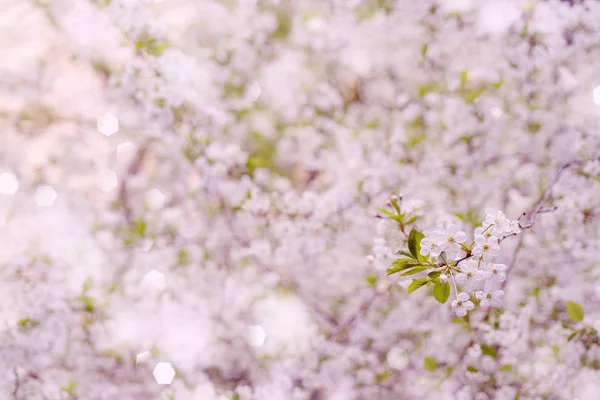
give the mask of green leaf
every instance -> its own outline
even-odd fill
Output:
[[[512,365],[510,364],[505,364],[501,366],[500,370],[506,372],[512,371]]]
[[[82,292],[85,293],[90,290],[93,286],[93,281],[91,277],[88,277],[84,282]]]
[[[408,225],[414,223],[418,218],[418,216],[414,216],[410,218],[405,222],[405,225]]]
[[[480,345],[483,354],[490,356],[495,359],[497,358],[497,350],[493,347],[485,344],[481,344],[481,347]]]
[[[377,374],[376,377],[376,383],[381,383],[390,378],[390,373],[389,371],[385,371],[385,372]]]
[[[393,219],[397,215],[387,210],[382,208],[378,208],[378,211]]]
[[[421,240],[425,237],[424,234],[413,228],[409,234],[408,243],[409,250],[415,259],[423,261],[426,259],[420,254],[421,244]]]
[[[79,297],[75,300],[77,300],[82,302],[84,306],[84,310],[87,312],[94,312],[94,299],[91,297],[84,295]]]
[[[20,330],[24,331],[28,331],[34,328],[39,325],[39,322],[28,318],[23,318],[18,321],[18,326]]]
[[[388,268],[386,271],[387,275],[390,275],[404,270],[418,266],[420,264],[415,262],[415,260],[409,259],[398,259],[392,263]]]
[[[419,279],[412,280],[414,281],[409,285],[408,290],[408,292],[409,294],[423,286],[428,282],[428,279],[426,278],[419,278]]]
[[[401,250],[396,253],[397,254],[403,255],[410,258],[411,259],[416,260],[413,256],[413,255],[405,251]]]
[[[375,276],[368,276],[366,279],[366,280],[371,286],[375,285],[377,281],[377,277]]]
[[[433,271],[429,273],[428,276],[430,279],[434,279],[439,277],[441,275],[441,271]]]
[[[466,84],[468,77],[468,72],[467,70],[463,70],[460,75],[461,86],[462,85],[464,86]]]
[[[75,394],[75,390],[77,385],[76,381],[72,380],[70,380],[67,385],[63,385],[61,388],[65,393],[72,396]]]
[[[530,133],[536,133],[541,129],[542,125],[538,122],[530,122],[527,124],[527,128]]]
[[[436,283],[436,284],[433,290],[433,294],[437,301],[443,304],[447,301],[450,295],[450,286],[449,282],[445,282],[447,283]]]
[[[404,276],[413,275],[424,271],[427,270],[427,267],[422,266],[418,266],[401,274],[401,276]]]
[[[576,331],[574,332],[569,336],[567,340],[569,341],[567,342],[569,342],[574,339],[575,336],[579,333],[580,333],[580,331]]]
[[[146,222],[142,219],[138,219],[134,221],[133,222],[133,232],[143,238],[147,227]]]
[[[432,372],[434,372],[437,368],[438,365],[436,360],[434,359],[436,358],[428,357],[424,359],[424,367],[427,371]]]
[[[446,369],[446,378],[450,378],[450,377],[452,374],[455,368],[455,366],[448,366]]]
[[[478,369],[472,366],[467,366],[467,370],[470,372],[478,372]]]
[[[558,345],[553,345],[551,346],[553,353],[553,354],[556,358],[557,357],[559,356],[560,348]]]
[[[429,93],[438,91],[440,89],[439,85],[438,85],[434,83],[425,83],[419,86],[419,97],[423,97],[427,94]]]
[[[571,301],[569,301],[566,306],[566,311],[569,316],[574,320],[579,322],[583,321],[584,317],[584,311],[582,307],[582,306],[575,302]]]

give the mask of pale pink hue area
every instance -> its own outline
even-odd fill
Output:
[[[0,0],[0,295],[0,399],[160,400],[431,400],[596,399],[600,364],[600,265],[600,128],[600,1],[471,0],[163,0]],[[429,285],[408,294],[411,283],[430,272],[386,276],[386,270],[406,247],[413,226],[425,233],[418,255],[429,258],[428,269],[451,267],[438,277],[452,288],[448,300],[440,305]],[[582,321],[573,320],[564,309],[568,301],[580,303],[586,314]],[[394,220],[394,201],[406,219]]]

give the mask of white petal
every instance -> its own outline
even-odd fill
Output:
[[[466,310],[462,307],[455,309],[455,312],[458,317],[463,317],[467,314]]]
[[[465,292],[462,292],[457,295],[458,300],[459,300],[463,302],[463,303],[468,301],[469,299],[469,295]]]
[[[454,237],[454,241],[458,243],[462,243],[465,242],[467,237],[465,232],[461,231],[459,231],[455,233],[453,237]]]

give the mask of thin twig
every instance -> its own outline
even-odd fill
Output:
[[[544,192],[542,198],[536,205],[529,218],[529,222],[523,226],[519,223],[519,225],[522,230],[530,228],[534,226],[537,215],[541,213],[550,212],[556,210],[556,206],[551,210],[543,208],[550,199],[551,199],[553,192],[555,186],[558,182],[562,173],[567,169],[574,166],[578,166],[594,160],[594,159],[590,160],[573,160],[562,165],[556,170],[551,179],[550,183]]]
[[[368,311],[376,299],[381,293],[376,290],[369,297],[363,301],[357,309],[342,323],[341,323],[328,339],[329,340],[334,340],[338,338],[342,333],[356,323],[359,318]]]
[[[129,202],[129,192],[127,184],[127,180],[138,173],[141,166],[146,156],[148,150],[148,146],[146,145],[139,149],[134,160],[130,164],[126,171],[125,175],[122,179],[120,185],[118,194],[120,202],[123,208],[124,217],[128,225],[131,226],[133,222],[133,211]]]

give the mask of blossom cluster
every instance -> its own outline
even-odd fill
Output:
[[[597,400],[600,377],[600,240],[600,74],[600,1],[475,0],[1,0],[0,42],[5,53],[0,65],[0,399],[27,400],[360,400],[364,399],[485,400]]]
[[[467,236],[465,232],[461,231],[454,225],[448,226],[445,230],[432,232],[422,239],[421,244],[420,254],[424,256],[429,255],[443,265],[447,266],[439,277],[444,284],[449,279],[455,284],[456,298],[452,303],[452,307],[459,318],[465,316],[468,310],[474,309],[474,303],[470,301],[471,297],[478,299],[482,308],[487,308],[491,306],[501,307],[504,291],[495,287],[505,279],[507,265],[493,262],[501,252],[500,244],[508,235],[520,233],[519,220],[510,221],[500,210],[486,209],[486,217],[481,226],[475,229],[473,243],[467,244]],[[459,293],[457,283],[464,291]]]

